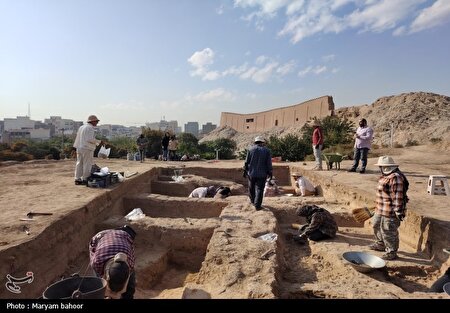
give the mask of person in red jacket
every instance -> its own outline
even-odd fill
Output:
[[[316,165],[313,169],[314,170],[322,170],[322,162],[321,151],[323,147],[324,139],[323,134],[320,123],[318,120],[314,120],[312,125],[314,129],[313,132],[312,139],[312,143],[313,149]]]

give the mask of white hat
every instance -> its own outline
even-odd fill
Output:
[[[382,156],[378,158],[378,162],[375,164],[373,165],[380,166],[384,166],[388,167],[389,166],[398,167],[398,164],[396,164],[392,157],[388,156]]]
[[[257,136],[254,140],[255,143],[260,142],[265,143],[265,139],[261,136]]]
[[[301,173],[295,172],[291,174],[291,176],[296,177],[300,177],[303,175],[299,174]]]
[[[315,119],[314,119],[312,123],[312,126],[321,126],[321,124],[319,120]]]

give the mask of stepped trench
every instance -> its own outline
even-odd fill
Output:
[[[357,223],[352,217],[349,208],[349,202],[364,202],[373,195],[369,193],[357,193],[348,188],[309,172],[303,173],[320,186],[320,195],[315,197],[273,197],[264,199],[264,210],[255,211],[246,194],[246,182],[239,167],[225,169],[198,167],[183,168],[181,183],[174,180],[175,167],[154,168],[114,186],[91,202],[53,223],[33,240],[3,251],[0,257],[5,260],[15,260],[15,271],[24,270],[33,265],[35,277],[34,290],[26,289],[18,298],[37,298],[51,284],[74,273],[93,275],[89,267],[88,242],[96,232],[129,224],[136,230],[136,267],[137,287],[135,298],[371,298],[440,298],[446,295],[427,292],[429,288],[448,266],[448,259],[440,252],[441,248],[450,246],[448,236],[442,236],[448,229],[448,223],[431,220],[412,211],[400,228],[400,260],[388,261],[386,268],[367,274],[359,273],[342,259],[342,253],[349,251],[366,251],[373,238],[369,220],[364,224]],[[295,214],[295,208],[305,204],[315,204],[331,211],[339,226],[338,234],[334,239],[300,245],[292,240],[297,231],[291,227],[292,223],[306,223]],[[186,198],[196,186],[206,186],[211,184],[230,186],[233,195],[223,200]],[[274,175],[286,193],[292,193],[291,172],[303,170],[286,166],[274,166]],[[135,208],[141,208],[146,217],[135,221],[125,221],[125,215]],[[277,241],[267,241],[257,238],[268,233],[277,234]],[[11,297],[10,293],[1,290],[0,297]],[[5,262],[2,266],[6,272],[10,263]]]

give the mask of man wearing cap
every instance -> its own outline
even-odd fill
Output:
[[[322,170],[322,162],[321,151],[323,147],[324,139],[322,130],[320,126],[321,126],[319,121],[315,119],[312,124],[313,128],[312,141],[313,151],[315,159],[316,165],[313,169],[314,170]]]
[[[107,281],[106,293],[105,294],[107,298],[112,298],[133,299],[135,290],[135,275],[134,270],[135,260],[135,256],[133,243],[136,235],[135,231],[129,226],[124,226],[118,229],[105,230],[98,233],[92,238],[89,244],[90,260],[90,264],[97,276],[102,277]]]
[[[102,140],[96,140],[95,135],[94,127],[98,125],[99,119],[94,115],[90,115],[87,120],[87,124],[82,125],[78,130],[73,146],[76,150],[77,155],[77,159],[75,171],[75,185],[87,185],[87,180],[91,174],[91,170],[93,163],[93,157],[96,146],[100,144]]]
[[[266,179],[272,179],[272,160],[270,150],[265,145],[265,140],[262,136],[257,136],[254,141],[254,145],[248,151],[244,165],[244,177],[248,177],[249,193],[249,197],[256,210],[261,210],[262,206],[263,196]]]
[[[295,182],[295,194],[298,196],[312,196],[316,195],[316,189],[310,181],[304,177],[299,173],[293,173],[292,176],[294,178]]]
[[[364,118],[359,121],[359,125],[354,136],[355,137],[354,154],[354,161],[352,166],[349,172],[355,172],[358,167],[360,159],[361,161],[361,167],[360,172],[361,174],[365,173],[367,162],[368,153],[371,147],[373,136],[373,132],[372,128],[367,125],[367,121]]]
[[[376,205],[375,213],[372,219],[373,228],[376,241],[369,248],[373,250],[386,252],[382,257],[386,260],[393,260],[397,258],[397,252],[399,245],[399,237],[398,228],[405,217],[406,213],[406,203],[408,200],[406,194],[407,188],[409,184],[403,173],[399,170],[398,166],[390,156],[381,156],[375,165],[379,167],[382,175],[379,179],[377,188]]]

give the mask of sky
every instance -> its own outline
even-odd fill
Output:
[[[220,123],[220,112],[252,113],[295,104],[326,95],[333,96],[335,108],[373,103],[379,97],[422,91],[450,96],[450,0],[0,0],[0,120],[27,115],[29,106],[32,120],[42,120],[52,115],[84,122],[90,114],[96,114],[103,124],[137,126],[161,120],[177,120],[180,127],[190,121]]]

